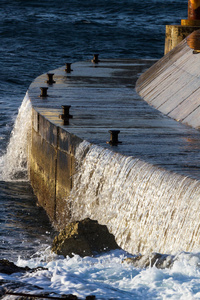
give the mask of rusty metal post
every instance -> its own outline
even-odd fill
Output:
[[[166,54],[174,48],[183,40],[193,32],[200,29],[200,0],[188,0],[188,19],[181,19],[181,26],[179,25],[166,25],[165,42],[165,54]],[[195,43],[196,45],[196,40]]]
[[[200,20],[200,1],[198,0],[188,0],[188,20]]]
[[[40,87],[41,91],[40,97],[47,97],[48,96],[47,93],[48,87]]]
[[[197,54],[200,53],[200,33],[199,31],[195,31],[189,35],[186,39],[187,40],[187,44],[192,50],[193,48],[193,54]]]

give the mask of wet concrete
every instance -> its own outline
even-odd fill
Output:
[[[65,66],[48,72],[55,74],[53,78],[56,82],[50,85],[46,83],[48,78],[46,74],[39,76],[31,85],[29,89],[29,94],[35,111],[48,120],[54,125],[84,140],[106,147],[123,154],[138,157],[153,164],[158,165],[170,170],[199,179],[200,159],[199,148],[200,150],[200,135],[199,131],[177,122],[164,115],[152,107],[142,100],[135,90],[135,83],[139,76],[156,61],[150,60],[100,60],[97,65],[89,61],[76,63],[72,64],[72,72],[68,74],[65,70]],[[69,120],[69,125],[63,125],[63,120],[58,117],[62,112],[61,105],[71,105],[70,113],[74,117]],[[116,146],[112,146],[107,143],[110,139],[110,134],[108,131],[113,129],[120,130],[119,139],[122,143]],[[48,87],[47,93],[49,97],[39,97],[41,92],[40,87]],[[53,143],[57,140],[53,138]]]

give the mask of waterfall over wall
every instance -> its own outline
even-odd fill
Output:
[[[7,181],[28,180],[28,173],[27,169],[28,155],[30,143],[28,140],[31,134],[31,110],[32,106],[28,94],[27,92],[20,107],[18,113],[11,135],[9,143],[7,147],[6,152],[0,159],[0,180]]]
[[[62,74],[62,81],[57,80],[54,86],[49,87],[49,96],[46,100],[39,97],[40,89],[47,77],[42,74],[31,86],[21,106],[6,154],[0,158],[3,165],[0,176],[4,180],[27,180],[27,160],[29,164],[31,185],[40,205],[45,209],[52,223],[60,230],[71,220],[78,220],[88,217],[108,226],[109,230],[115,235],[117,243],[124,249],[132,253],[148,253],[154,251],[165,253],[175,253],[182,250],[187,251],[193,251],[199,248],[199,213],[200,185],[199,181],[163,169],[134,157],[113,152],[115,147],[107,149],[83,141],[83,139],[97,142],[96,137],[101,127],[99,143],[105,144],[104,131],[106,126],[98,122],[102,116],[102,110],[98,116],[93,115],[102,105],[101,101],[95,108],[85,117],[85,112],[80,112],[80,107],[85,106],[85,98],[77,101],[74,100],[83,88],[85,78],[77,88],[76,80],[82,73],[82,65],[78,64],[72,89],[66,88],[66,73],[64,69],[56,71],[58,78]],[[66,95],[64,91],[69,92],[68,96],[74,104],[74,119],[69,121],[69,125],[64,125],[60,117],[59,105],[64,103]],[[109,89],[109,93],[116,95],[116,112],[123,99],[124,91],[121,87],[116,91],[116,78],[114,76],[113,89]],[[133,142],[137,128],[142,123],[138,122],[136,127],[131,127]],[[154,126],[146,127],[152,130],[162,122],[160,117]],[[113,113],[106,121],[108,125],[112,124]],[[106,90],[101,88],[106,93],[104,108],[108,105]],[[117,95],[120,90],[122,94],[120,103]],[[31,152],[29,157],[27,145],[31,145]],[[107,61],[102,68],[104,74],[108,62]],[[129,146],[128,153],[134,153],[131,148],[133,143]],[[182,151],[182,143],[180,143],[177,153]],[[124,127],[129,131],[130,120]],[[93,134],[87,132],[92,124]],[[95,69],[88,65],[88,72]],[[129,108],[124,107],[124,116]],[[90,90],[96,94],[96,87]],[[101,80],[101,72],[96,79]],[[149,118],[147,124],[151,123],[153,119]],[[162,134],[163,130],[157,132],[158,136]],[[86,108],[91,106],[89,99]],[[132,105],[131,97],[127,102]],[[110,70],[105,78],[110,77]],[[74,166],[77,161],[77,172]],[[57,102],[53,99],[57,94]],[[30,143],[28,139],[32,131]],[[164,151],[172,151],[166,147]],[[166,122],[160,127],[165,128]],[[85,89],[86,97],[89,91]],[[170,132],[175,128],[170,126]],[[113,69],[114,63],[108,70]],[[31,126],[31,114],[32,116],[32,129]],[[186,151],[191,151],[187,146]],[[127,64],[123,70],[127,70]],[[99,71],[99,67],[94,70]],[[89,87],[92,82],[88,82]],[[184,161],[184,156],[180,158]],[[131,114],[135,113],[134,109]]]
[[[66,200],[68,209],[70,206],[71,220],[79,220],[88,217],[108,226],[109,230],[115,235],[117,243],[124,249],[132,253],[148,253],[154,251],[165,253],[175,253],[182,250],[187,251],[193,251],[199,248],[199,224],[200,214],[199,210],[200,194],[200,185],[199,181],[168,171],[131,156],[125,156],[107,149],[83,141],[79,146],[76,152],[77,170],[73,179],[73,187],[70,194],[70,198]],[[27,93],[19,110],[19,111],[7,150],[6,154],[0,158],[1,166],[0,172],[1,180],[28,180],[27,174],[28,148],[31,129],[31,115],[32,107]],[[61,206],[63,212],[63,202],[56,204]]]
[[[147,253],[153,251],[165,253],[175,253],[182,250],[189,251],[193,251],[198,248],[200,244],[199,237],[199,224],[200,214],[199,210],[200,198],[200,182],[165,170],[140,160],[133,157],[127,157],[103,148],[83,142],[80,146],[76,156],[79,163],[78,170],[75,176],[73,188],[71,194],[72,216],[72,220],[82,219],[88,217],[108,226],[109,230],[115,235],[117,243],[124,249],[132,253]]]

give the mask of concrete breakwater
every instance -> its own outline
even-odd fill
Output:
[[[106,145],[106,141],[109,141],[109,135],[108,130],[121,127],[124,116],[119,117],[119,110],[123,99],[125,106],[131,100],[133,87],[139,73],[152,64],[152,61],[147,61],[143,64],[138,61],[123,60],[113,61],[104,60],[96,64],[90,61],[73,64],[73,71],[65,70],[65,66],[50,72],[54,74],[54,83],[47,83],[48,79],[47,74],[41,75],[30,85],[28,93],[33,107],[32,112],[32,133],[31,152],[29,160],[30,174],[31,183],[39,202],[47,212],[51,220],[58,228],[62,228],[71,219],[70,204],[66,201],[73,186],[73,176],[75,169],[75,152],[80,143],[85,139],[98,144]],[[71,111],[73,118],[69,119],[69,124],[65,126],[63,120],[59,117],[62,112],[61,105],[71,105]],[[41,96],[41,87],[48,88],[47,92],[47,96]],[[129,91],[125,97],[126,91]]]
[[[51,220],[58,229],[62,228],[71,220],[82,219],[88,217],[108,226],[109,231],[115,235],[118,245],[133,253],[154,251],[165,252],[175,252],[181,250],[192,250],[199,246],[198,236],[199,232],[199,215],[198,209],[200,192],[199,173],[199,155],[196,150],[198,145],[199,133],[164,116],[141,100],[135,91],[135,83],[139,76],[155,62],[151,60],[102,60],[95,63],[90,61],[73,64],[70,72],[63,67],[49,72],[54,74],[53,82],[47,83],[48,78],[46,74],[39,76],[31,85],[28,92],[32,105],[32,134],[29,158],[30,180],[39,202],[47,212]],[[74,117],[65,121],[60,117],[62,111],[61,105],[71,106],[69,114]],[[119,130],[119,144],[113,145],[110,141],[110,130]],[[188,239],[182,238],[186,232]],[[41,96],[40,87],[44,88]]]

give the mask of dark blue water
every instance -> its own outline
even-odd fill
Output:
[[[0,80],[1,130],[0,134],[7,138],[7,126],[9,116],[16,111],[31,81],[40,74],[69,62],[85,60],[91,57],[95,53],[99,53],[102,58],[159,58],[163,56],[164,46],[165,24],[180,23],[181,18],[186,18],[187,12],[187,1],[173,1],[167,0],[157,1],[153,0],[141,1],[132,0],[122,1],[105,0],[101,1],[56,1],[50,0],[40,1],[0,0],[0,35],[1,39],[0,48],[1,73]]]
[[[187,1],[175,0],[148,0],[144,1],[128,0],[96,0],[92,1],[86,0],[73,0],[69,1],[63,0],[47,0],[43,1],[23,0],[0,0],[0,69],[1,73],[0,80],[0,154],[4,153],[18,109],[31,82],[36,76],[63,65],[64,63],[90,59],[94,53],[99,53],[100,57],[105,58],[159,58],[163,56],[164,48],[165,24],[180,24],[181,19],[187,18]],[[0,258],[9,258],[14,260],[18,255],[29,256],[36,250],[40,243],[49,243],[51,227],[45,214],[40,208],[35,205],[36,200],[28,183],[10,183],[0,182]]]

